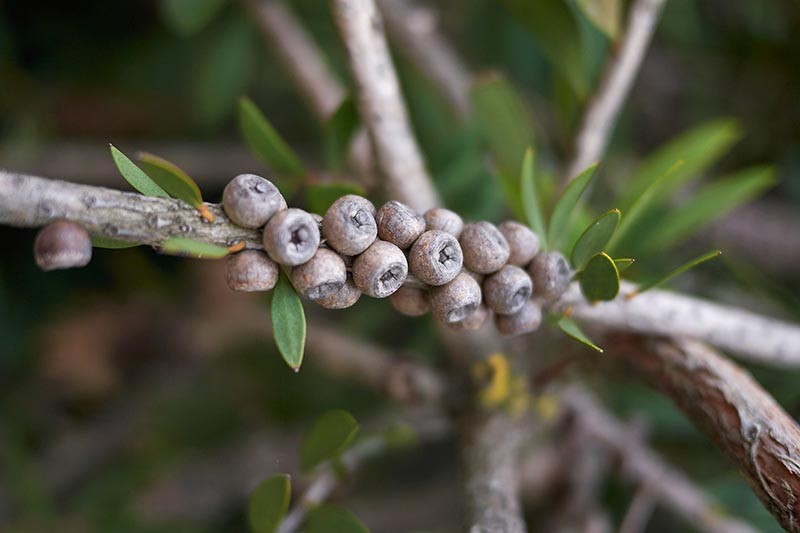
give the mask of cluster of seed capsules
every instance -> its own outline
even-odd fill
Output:
[[[398,201],[388,201],[378,211],[368,199],[354,195],[344,196],[335,201],[323,216],[288,207],[282,195],[268,179],[252,174],[236,176],[226,187],[223,194],[223,209],[233,222],[247,228],[263,228],[263,250],[246,250],[228,257],[225,278],[232,289],[246,291],[271,290],[277,282],[281,265],[290,269],[290,281],[301,296],[326,308],[339,309],[350,307],[364,294],[376,298],[388,298],[399,312],[412,316],[420,316],[430,311],[435,318],[457,329],[477,329],[493,315],[496,327],[501,334],[511,336],[534,331],[541,323],[543,302],[559,297],[567,288],[573,274],[564,256],[557,252],[541,252],[539,238],[527,227],[515,221],[504,222],[499,227],[485,221],[465,224],[457,213],[441,208],[434,208],[421,215]]]

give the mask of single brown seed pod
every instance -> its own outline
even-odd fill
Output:
[[[477,309],[471,314],[462,320],[447,325],[450,327],[457,330],[479,330],[491,315],[491,311],[484,305],[479,305]]]
[[[377,239],[368,249],[354,259],[352,270],[352,274],[355,285],[366,295],[376,298],[384,298],[389,296],[401,287],[408,274],[408,266],[406,258],[402,251],[396,245]]]
[[[46,226],[39,231],[34,241],[34,255],[37,266],[44,271],[73,268],[86,266],[90,262],[92,255],[92,244],[91,239],[87,231],[77,223],[69,221],[56,221]]]
[[[375,220],[375,208],[370,201],[362,197],[354,195],[346,195],[336,200],[326,212],[322,222],[323,234],[328,245],[337,251],[345,255],[351,256],[359,254],[368,248],[377,238],[377,226]]]
[[[459,238],[463,229],[464,225],[462,218],[456,213],[450,210],[443,208],[433,208],[424,213],[424,218],[427,230],[436,230],[443,231],[452,235],[457,238]]]
[[[227,257],[225,267],[225,276],[227,284],[232,290],[249,292],[260,291],[267,291],[273,289],[277,282],[280,271],[280,266],[263,252],[258,250],[245,250]]]
[[[339,254],[326,248],[319,248],[310,260],[292,269],[291,274],[291,281],[296,290],[304,297],[310,300],[316,300],[330,296],[338,292],[346,282],[347,274],[345,265]]]
[[[514,336],[532,332],[538,329],[541,323],[542,315],[541,304],[533,299],[527,301],[523,307],[516,313],[512,315],[495,315],[495,326],[500,333],[505,336]]]
[[[552,300],[559,297],[568,289],[572,275],[572,271],[565,257],[560,252],[546,252],[538,255],[531,264],[528,269],[534,284],[535,293],[547,300]]]
[[[429,296],[426,290],[408,287],[402,287],[389,297],[392,306],[399,312],[405,315],[412,316],[421,316],[430,311]]]
[[[508,242],[510,252],[508,263],[514,265],[522,267],[528,265],[539,252],[541,247],[539,238],[531,229],[526,226],[515,221],[505,221],[498,228]]]
[[[344,284],[335,294],[316,300],[316,303],[325,308],[332,309],[344,309],[353,306],[359,299],[362,293],[355,285],[349,274]]]
[[[418,238],[410,250],[408,258],[410,272],[424,283],[434,286],[442,285],[452,280],[461,270],[463,262],[463,254],[459,243],[455,237],[448,233],[437,230],[432,230],[424,233]]]
[[[379,238],[395,245],[402,249],[409,248],[425,230],[426,224],[424,218],[416,213],[409,207],[397,201],[389,201],[380,208],[376,215],[376,220]]]
[[[287,204],[284,198],[275,185],[265,178],[252,174],[240,174],[227,184],[223,192],[223,209],[228,217],[238,225],[248,228],[257,228],[265,225],[277,212],[287,209]]]
[[[481,303],[481,287],[469,274],[462,272],[446,285],[430,288],[430,303],[433,316],[446,324],[462,321],[476,311]]]
[[[468,269],[481,274],[488,274],[499,270],[507,261],[510,254],[509,245],[497,227],[488,222],[482,221],[481,222],[466,224],[459,239],[464,257],[464,266]]]
[[[489,308],[497,314],[514,314],[522,308],[531,296],[534,288],[530,277],[522,268],[512,265],[505,265],[502,269],[486,278],[483,284],[483,290],[484,300]]]
[[[311,259],[318,249],[320,241],[320,234],[316,223],[310,214],[300,209],[290,208],[279,212],[269,220],[263,232],[263,245],[269,256],[280,264],[288,266],[294,266],[302,264]]]

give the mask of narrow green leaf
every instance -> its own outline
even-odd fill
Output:
[[[575,321],[567,317],[562,317],[557,323],[560,329],[569,336],[576,340],[597,351],[598,352],[602,353],[603,349],[594,344],[583,332]]]
[[[172,255],[208,259],[218,259],[227,256],[229,252],[228,248],[223,247],[182,237],[173,237],[164,241],[160,249],[161,252]]]
[[[354,515],[349,511],[341,507],[328,504],[324,504],[310,510],[307,517],[307,533],[369,533],[368,528]]]
[[[639,287],[631,293],[626,296],[629,299],[635,296],[664,283],[669,280],[691,268],[716,257],[720,256],[722,252],[719,250],[714,250],[697,257],[689,261],[675,269],[666,275],[652,282],[644,284]]]
[[[759,195],[775,184],[775,173],[772,167],[762,166],[744,170],[725,178],[714,181],[698,191],[685,203],[671,212],[668,218],[651,232],[643,250],[663,250],[680,242],[718,218]]]
[[[224,5],[227,0],[161,0],[161,12],[165,23],[170,29],[179,34],[188,36],[198,32],[214,19]]]
[[[344,410],[333,410],[323,415],[316,420],[304,438],[300,449],[300,466],[305,473],[324,461],[336,459],[345,451],[355,438],[359,428],[358,423],[350,413]]]
[[[621,24],[622,8],[620,0],[578,0],[577,5],[586,16],[592,23],[612,40],[616,40],[619,34]]]
[[[359,186],[351,183],[343,182],[331,182],[327,183],[317,184],[307,187],[305,192],[308,205],[310,210],[315,213],[324,214],[334,201],[343,196],[350,194],[365,196],[365,191]]]
[[[123,249],[135,247],[141,244],[118,240],[100,236],[91,236],[92,246],[96,248],[115,249]]]
[[[295,178],[304,176],[306,172],[304,167],[300,160],[272,126],[252,101],[246,97],[242,97],[239,102],[238,121],[241,134],[252,151],[258,157],[269,167],[278,173],[290,178]]]
[[[285,273],[282,272],[272,295],[271,308],[271,317],[274,340],[285,362],[295,371],[299,371],[303,358],[306,333],[306,321],[302,303]]]
[[[596,254],[602,251],[613,235],[620,221],[620,211],[617,209],[612,209],[599,217],[581,234],[572,250],[571,256],[574,269],[582,269],[588,260]]]
[[[555,205],[550,220],[548,227],[548,236],[547,241],[552,249],[557,249],[558,244],[568,231],[569,224],[571,220],[573,213],[582,195],[588,186],[594,174],[597,167],[597,163],[591,165],[578,176],[574,178],[564,190]]]
[[[537,187],[534,163],[534,154],[533,150],[530,146],[526,151],[524,157],[521,172],[521,193],[523,206],[527,221],[533,231],[536,233],[540,240],[543,249],[547,249],[547,237],[544,219],[544,212],[543,203],[539,197],[539,187]]]
[[[248,518],[251,530],[255,533],[274,533],[288,510],[291,496],[291,487],[290,476],[285,474],[276,474],[261,482],[250,496],[248,508]]]
[[[197,208],[203,204],[202,196],[198,186],[185,172],[174,164],[160,157],[147,153],[139,153],[138,159],[147,172],[158,185],[173,197],[180,199]]]
[[[323,130],[323,138],[327,162],[330,169],[337,172],[341,172],[345,168],[351,142],[360,125],[360,119],[355,103],[352,98],[348,97],[343,100],[324,125]]]
[[[579,280],[580,287],[582,292],[588,301],[592,302],[597,301],[607,301],[612,300],[617,296],[620,286],[619,273],[613,259],[603,252],[599,252],[590,259],[581,273]]]
[[[617,268],[619,273],[621,273],[625,270],[629,268],[636,260],[632,258],[618,258],[613,260]]]
[[[650,196],[653,201],[667,202],[671,193],[689,180],[699,175],[722,156],[741,136],[740,128],[734,120],[714,120],[700,125],[680,135],[672,140],[645,159],[633,176],[626,180],[625,193],[617,203],[627,216],[632,211],[632,206],[656,181],[660,181],[656,191]],[[680,168],[671,170],[678,160],[683,162]],[[670,179],[662,179],[666,175]]]
[[[112,145],[109,145],[112,158],[118,170],[125,179],[134,189],[147,196],[169,198],[170,196],[143,171],[137,166],[122,152]]]

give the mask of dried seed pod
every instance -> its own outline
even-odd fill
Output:
[[[264,253],[258,250],[245,250],[227,257],[225,268],[225,276],[228,286],[233,290],[250,292],[271,290],[276,285],[280,272],[280,268],[276,262],[271,259]]]
[[[442,285],[452,280],[461,270],[463,259],[462,251],[459,243],[453,235],[437,230],[432,230],[424,233],[418,238],[410,250],[408,260],[411,273],[428,285],[437,286]]]
[[[240,226],[248,228],[257,228],[263,226],[278,212],[287,208],[286,201],[275,185],[265,178],[252,174],[240,174],[227,184],[223,192],[223,208],[228,218]]]
[[[402,287],[390,296],[390,301],[393,307],[399,312],[405,315],[412,316],[422,316],[430,310],[429,297],[427,291],[420,289],[408,287]]]
[[[481,287],[469,274],[462,272],[447,284],[437,287],[432,287],[430,291],[430,303],[433,316],[444,323],[450,324],[463,320],[475,312],[481,303]]]
[[[395,245],[402,249],[409,248],[425,230],[426,224],[424,218],[416,213],[409,207],[397,201],[390,201],[383,205],[377,213],[376,218],[379,238]]]
[[[57,221],[46,226],[39,231],[35,239],[34,246],[35,262],[41,270],[46,271],[86,266],[90,262],[92,255],[92,244],[90,236],[84,228],[76,223],[68,221]]]
[[[324,237],[322,224],[323,218],[322,216],[316,213],[310,213],[312,217],[316,223],[319,231],[320,233],[320,241],[323,242],[325,241],[325,237]]]
[[[529,299],[533,291],[533,285],[530,277],[522,268],[512,265],[505,265],[502,269],[486,278],[483,284],[484,299],[489,308],[497,314],[513,314],[519,311]]]
[[[510,264],[522,267],[528,265],[539,252],[541,247],[539,238],[531,229],[526,226],[515,221],[507,221],[500,224],[499,229],[508,242],[510,251],[508,262]]]
[[[345,255],[351,256],[359,254],[368,248],[377,238],[377,226],[375,220],[375,208],[369,200],[355,195],[346,195],[336,200],[330,207],[323,218],[322,227],[327,244],[337,251]]]
[[[433,208],[424,213],[424,218],[427,230],[437,230],[446,232],[459,239],[464,226],[462,218],[456,213],[450,210],[443,208]]]
[[[355,284],[363,293],[375,298],[385,298],[398,290],[405,280],[408,274],[408,266],[406,258],[402,251],[392,243],[381,240],[377,240],[353,261],[352,274]]]
[[[497,227],[487,221],[466,224],[459,239],[463,254],[465,267],[477,273],[487,274],[497,271],[507,262],[510,252],[508,243]]]
[[[291,274],[291,281],[296,290],[307,299],[314,300],[331,296],[339,291],[346,282],[347,274],[345,265],[339,254],[326,248],[319,248],[310,260],[292,269]]]
[[[484,324],[491,315],[491,311],[484,305],[479,305],[477,309],[471,314],[462,320],[448,325],[457,330],[477,330]]]
[[[516,313],[512,315],[495,315],[495,326],[500,333],[505,336],[514,336],[535,331],[540,326],[542,318],[541,304],[534,300],[528,300],[522,308]]]
[[[348,276],[343,286],[335,294],[316,300],[316,303],[325,308],[332,309],[343,309],[348,308],[355,304],[359,299],[362,293],[355,285],[351,277]]]
[[[320,235],[316,222],[310,214],[302,210],[294,208],[290,208],[279,212],[269,220],[263,232],[263,245],[269,256],[280,264],[290,266],[295,266],[304,263],[312,258],[318,249],[320,241]]]
[[[552,300],[561,296],[568,289],[572,274],[571,269],[565,257],[560,252],[545,252],[537,256],[529,267],[529,272],[532,278],[534,285],[535,293],[547,300]]]

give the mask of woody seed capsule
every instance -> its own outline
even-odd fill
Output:
[[[529,276],[522,268],[512,265],[506,265],[502,269],[486,278],[483,285],[484,299],[489,308],[496,313],[509,315],[518,312],[530,298],[533,290],[532,282]]]
[[[460,321],[449,324],[450,327],[457,330],[477,330],[484,324],[491,315],[491,311],[484,305],[479,305],[477,309],[470,315]]]
[[[405,280],[408,274],[408,266],[406,258],[402,251],[392,243],[380,240],[376,241],[353,261],[352,274],[355,285],[366,295],[376,298],[385,298],[398,290]]]
[[[416,213],[406,205],[396,201],[389,201],[381,207],[376,216],[376,220],[378,231],[378,237],[403,249],[409,248],[425,230],[426,224],[424,218]]]
[[[276,285],[280,270],[278,265],[263,252],[256,250],[245,250],[227,257],[225,268],[225,276],[228,286],[233,290],[250,292],[271,290]]]
[[[316,252],[320,242],[320,236],[317,224],[310,214],[302,210],[294,208],[290,208],[279,212],[270,219],[263,232],[263,245],[269,256],[280,264],[290,266],[300,265],[311,259]]]
[[[316,303],[325,308],[332,309],[343,309],[348,308],[355,304],[359,299],[361,295],[361,291],[354,284],[352,279],[349,274],[344,284],[335,294],[322,298],[316,300]]]
[[[325,213],[322,224],[323,231],[327,244],[337,251],[345,255],[351,256],[359,254],[368,248],[375,240],[377,236],[377,228],[374,216],[375,208],[369,200],[355,195],[346,195],[336,200]]]
[[[331,296],[337,293],[346,282],[347,274],[345,265],[339,254],[326,248],[319,248],[310,260],[292,269],[291,274],[291,281],[296,290],[307,299],[314,300]]]
[[[39,231],[35,239],[34,246],[35,262],[41,270],[46,271],[86,266],[90,262],[92,255],[92,245],[90,237],[86,230],[76,223],[68,221],[57,221],[46,226]]]
[[[535,331],[541,325],[542,316],[541,305],[534,300],[528,300],[522,308],[516,313],[512,315],[495,315],[495,325],[497,329],[502,335],[509,336],[514,336]]]
[[[265,178],[252,174],[240,174],[227,184],[223,192],[223,208],[227,216],[238,225],[248,228],[257,228],[265,225],[277,212],[287,208],[286,201],[275,185]]]
[[[459,240],[462,248],[464,266],[470,270],[483,274],[488,274],[499,270],[508,260],[510,253],[508,243],[496,226],[488,222],[483,221],[465,225]]]
[[[432,208],[424,214],[427,230],[438,230],[446,232],[457,238],[459,238],[464,226],[462,218],[456,213],[450,210],[443,208]]]
[[[523,267],[530,263],[540,250],[540,242],[538,236],[528,227],[515,221],[507,221],[500,224],[499,229],[508,242],[510,251],[508,262],[510,264]]]
[[[438,230],[432,230],[424,233],[418,238],[410,250],[408,260],[411,273],[428,285],[437,286],[442,285],[450,281],[461,271],[463,256],[459,243],[453,235]]]
[[[552,300],[561,296],[567,289],[571,280],[572,272],[566,259],[560,252],[547,252],[538,255],[531,264],[529,268],[529,272],[533,281],[536,294],[548,300]]]
[[[444,323],[450,324],[461,321],[474,313],[481,303],[481,287],[469,274],[462,272],[447,284],[430,289],[430,303],[433,316]]]
[[[390,296],[390,301],[393,307],[399,312],[405,315],[412,316],[419,316],[423,315],[429,311],[430,307],[428,294],[425,290],[408,287],[402,287]]]

